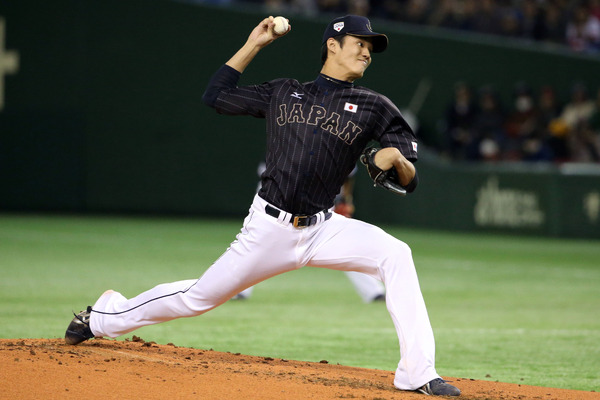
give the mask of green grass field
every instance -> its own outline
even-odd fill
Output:
[[[387,227],[387,231],[411,245],[436,338],[438,371],[441,375],[583,390],[599,390],[600,383],[600,242],[411,230]],[[226,248],[240,228],[241,221],[187,219],[127,218],[0,215],[0,338],[61,338],[73,312],[93,303],[104,290],[111,288],[131,297],[159,283],[198,277]],[[327,270],[304,268],[258,284],[251,300],[230,302],[200,317],[179,320],[140,329],[134,333],[146,340],[159,343],[290,359],[314,361],[326,360],[344,365],[394,370],[399,358],[397,338],[390,318],[383,304],[363,304],[344,274]]]

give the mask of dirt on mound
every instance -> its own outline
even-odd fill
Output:
[[[133,336],[133,340],[122,341],[95,339],[76,346],[66,345],[62,339],[0,339],[0,397],[4,399],[162,399],[283,399],[287,400],[326,399],[368,399],[372,400],[395,399],[424,399],[425,395],[397,390],[393,386],[393,372],[389,371],[332,365],[324,361],[317,363],[259,357],[179,347],[172,345],[158,345]],[[459,378],[446,378],[462,390],[462,399],[493,400],[600,400],[600,393],[517,385]]]

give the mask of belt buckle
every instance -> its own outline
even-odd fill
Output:
[[[295,228],[302,229],[306,228],[309,225],[298,225],[300,222],[305,220],[309,218],[309,216],[303,215],[299,216],[294,216],[293,221],[293,225]]]

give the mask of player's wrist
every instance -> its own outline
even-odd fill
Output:
[[[227,65],[232,68],[241,73],[243,73],[245,69],[250,63],[261,49],[254,43],[249,40],[236,53],[231,59],[226,62],[226,66]]]

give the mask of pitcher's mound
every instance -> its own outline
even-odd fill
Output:
[[[316,363],[225,353],[149,343],[134,336],[133,340],[120,341],[97,339],[85,342],[77,346],[66,345],[62,339],[0,339],[0,362],[1,368],[0,391],[2,399],[34,399],[182,399],[257,400],[358,399],[380,400],[387,399],[423,399],[431,398],[417,393],[400,391],[393,387],[393,372],[389,371],[332,365],[324,361]],[[547,388],[456,378],[445,378],[462,390],[461,399],[498,400],[600,400],[600,393]]]

